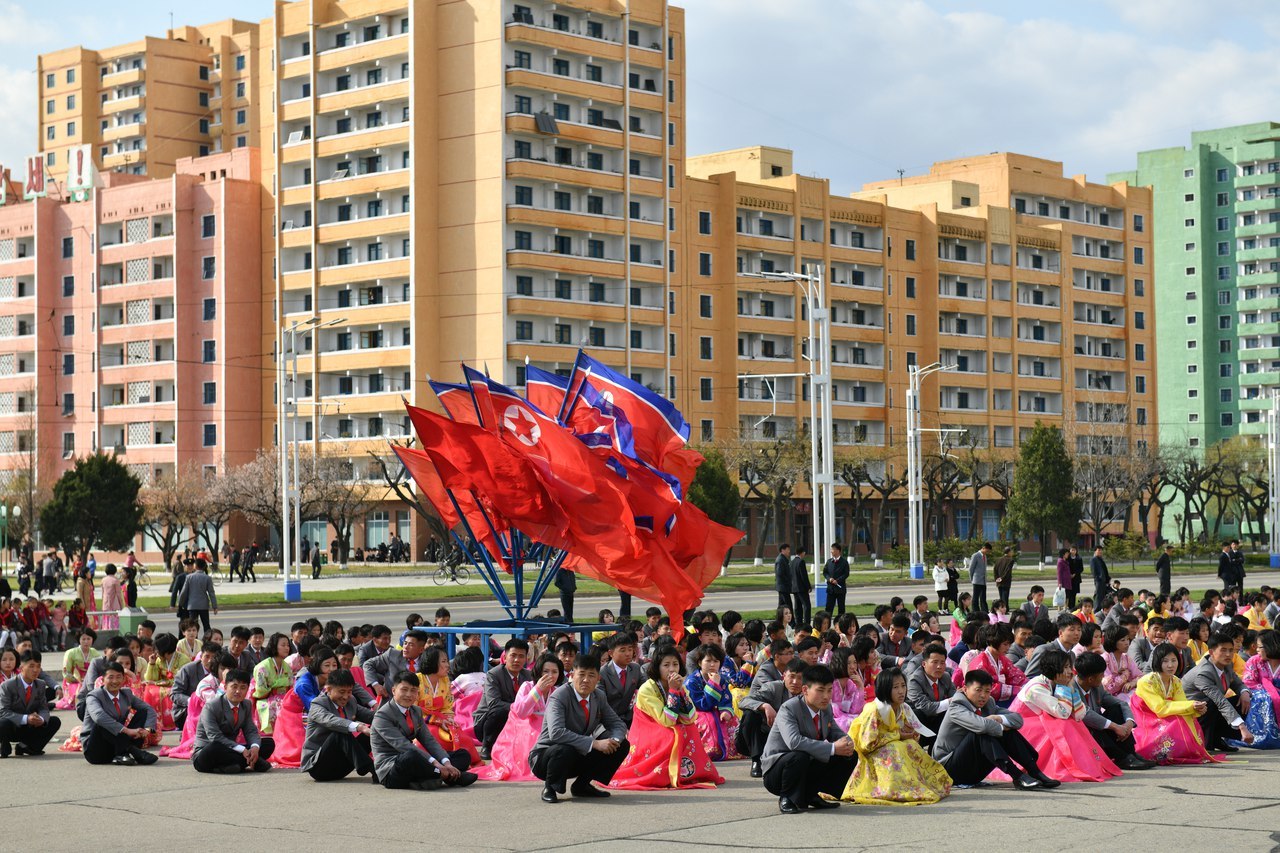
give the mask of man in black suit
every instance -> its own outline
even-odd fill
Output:
[[[791,568],[794,603],[793,612],[798,624],[809,624],[812,620],[812,606],[811,601],[812,581],[808,571],[806,561],[807,549],[802,542],[796,546],[795,553],[790,562]]]
[[[831,557],[825,564],[823,574],[827,581],[827,601],[826,608],[835,619],[845,613],[846,605],[847,586],[850,570],[848,560],[844,557],[842,545],[834,542],[831,546]]]
[[[553,582],[559,591],[564,622],[571,625],[574,620],[573,611],[576,588],[576,573],[561,567],[557,572]]]
[[[775,559],[774,569],[775,573],[775,589],[778,595],[778,607],[786,607],[791,608],[793,604],[792,600],[793,584],[791,564],[791,547],[788,543],[784,543],[779,546],[779,551]],[[797,616],[793,609],[793,619]]]

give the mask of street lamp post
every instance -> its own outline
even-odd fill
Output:
[[[8,530],[10,514],[7,505],[0,504],[0,577],[7,568],[8,556]],[[21,505],[15,505],[12,509],[12,517],[17,520],[21,515]]]
[[[1276,481],[1280,473],[1280,393],[1273,391],[1270,408],[1267,413],[1267,452],[1268,474],[1268,519],[1270,543],[1270,568],[1280,568],[1280,484]]]
[[[298,377],[296,334],[301,327],[313,331],[347,322],[342,317],[321,323],[319,316],[305,320],[296,322],[283,331],[289,336],[288,352],[283,351],[283,333],[277,344],[277,394],[278,446],[280,454],[280,471],[282,499],[282,558],[284,597],[287,602],[301,601],[301,514],[297,428],[298,402],[296,389]],[[290,435],[286,439],[285,422],[286,414],[290,415]],[[290,451],[292,451],[292,472],[290,472]],[[286,358],[291,362],[286,371]],[[288,393],[284,392],[287,377]]]
[[[825,285],[822,265],[816,264],[814,273],[747,273],[743,276],[791,282],[799,286],[805,299],[808,322],[808,351],[805,357],[810,367],[806,375],[809,381],[812,505],[812,566],[817,607],[826,605],[826,588],[821,575],[825,547],[836,541],[834,456],[832,426],[831,341],[830,311],[825,298]],[[786,377],[798,374],[755,374],[761,377]]]
[[[915,365],[908,366],[909,380],[906,396],[906,409],[908,496],[908,528],[910,573],[913,579],[922,579],[924,575],[923,550],[923,534],[922,476],[921,467],[923,459],[921,437],[922,432],[950,432],[954,430],[925,430],[920,425],[920,398],[921,382],[924,378],[937,372],[954,369],[955,364],[945,365],[936,362],[922,368]]]

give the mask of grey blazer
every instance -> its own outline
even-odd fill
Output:
[[[91,690],[86,701],[86,713],[83,721],[82,740],[87,740],[99,728],[113,736],[121,732],[132,710],[134,724],[128,727],[154,729],[156,722],[155,710],[125,687],[120,690],[118,696],[120,712],[116,713],[115,704],[105,687]]]
[[[1056,649],[1066,652],[1074,663],[1075,656],[1071,649],[1064,647],[1059,639],[1055,639],[1036,648],[1034,652],[1030,657],[1028,664],[1024,670],[1028,678],[1040,675],[1040,664],[1043,653],[1050,649]]]
[[[1203,701],[1215,707],[1228,724],[1242,716],[1231,706],[1224,693],[1222,679],[1225,674],[1228,687],[1238,696],[1244,689],[1243,684],[1232,668],[1228,668],[1225,673],[1220,671],[1207,656],[1181,678],[1187,698],[1194,701]]]
[[[170,695],[175,707],[186,708],[189,702],[189,698],[199,684],[209,673],[200,661],[196,660],[181,667],[175,675]]]
[[[199,611],[204,610],[217,609],[217,599],[212,578],[205,572],[197,570],[186,575],[186,579],[179,596],[178,606],[183,609]]]
[[[481,700],[473,715],[474,723],[479,726],[484,717],[492,711],[499,711],[510,708],[516,697],[517,686],[533,679],[528,669],[522,669],[514,680],[504,665],[499,665],[492,668],[486,673]]]
[[[901,665],[911,654],[911,641],[905,634],[902,639],[896,643],[892,641],[887,632],[881,636],[877,650],[883,662],[883,669]]]
[[[372,756],[378,778],[382,779],[393,770],[397,757],[403,753],[416,749],[414,742],[419,743],[436,762],[442,764],[449,760],[448,754],[435,739],[424,722],[422,711],[416,705],[409,708],[410,722],[406,722],[405,711],[392,700],[383,704],[374,715],[371,725]]]
[[[396,675],[409,670],[408,664],[402,652],[394,648],[390,648],[385,652],[369,659],[362,666],[370,691],[376,685],[382,685],[386,691],[390,694]],[[415,663],[417,673],[422,673],[425,654],[425,650]]]
[[[571,683],[565,683],[553,691],[547,701],[540,733],[529,755],[530,765],[534,764],[541,752],[556,745],[568,745],[581,755],[587,755],[591,750],[596,731],[603,726],[607,737],[622,741],[627,738],[628,728],[608,703],[603,690],[598,687],[587,699],[589,712],[584,716],[577,694]]]
[[[196,730],[193,754],[199,754],[201,750],[216,744],[237,751],[240,745],[235,738],[242,733],[246,749],[261,745],[261,738],[256,724],[253,702],[246,697],[237,707],[237,721],[233,724],[232,705],[224,694],[211,700],[204,705]]]
[[[949,757],[958,748],[965,737],[971,732],[999,738],[1005,730],[1000,721],[994,718],[998,715],[1004,717],[1013,729],[1020,729],[1024,721],[1018,713],[999,708],[993,700],[988,700],[982,715],[978,714],[974,706],[963,693],[957,693],[949,704],[933,748],[933,758],[945,767]]]
[[[302,747],[300,769],[305,772],[313,766],[320,748],[331,735],[349,736],[355,732],[358,723],[372,724],[375,715],[371,709],[360,705],[353,695],[349,698],[341,713],[333,701],[324,693],[312,700],[306,719],[305,739]]]
[[[833,744],[846,735],[836,724],[830,706],[818,713],[818,726],[814,724],[813,715],[801,696],[792,697],[783,703],[771,728],[761,756],[761,765],[766,772],[784,754],[794,751],[805,752],[820,762],[827,762],[834,753]]]
[[[1123,702],[1107,691],[1099,684],[1090,690],[1086,691],[1081,688],[1077,679],[1074,683],[1076,687],[1083,695],[1086,708],[1084,720],[1085,725],[1091,729],[1102,730],[1108,728],[1111,721],[1106,715],[1107,711],[1118,712],[1123,720],[1127,722],[1134,719],[1128,703]]]
[[[1150,672],[1150,659],[1155,647],[1148,638],[1139,634],[1133,641],[1128,651],[1129,656],[1133,659],[1138,666],[1139,670],[1144,673]]]
[[[35,715],[47,722],[52,715],[48,706],[45,682],[37,678],[30,686],[30,701],[27,700],[27,689],[19,674],[0,683],[0,720],[9,722],[16,726],[24,725],[28,716]]]
[[[607,700],[614,711],[629,726],[633,719],[635,697],[641,683],[644,679],[640,666],[633,661],[626,668],[626,685],[622,685],[620,677],[613,663],[602,663],[600,685],[605,692]]]
[[[760,665],[752,679],[752,687],[759,683],[766,683],[772,681],[782,681],[782,675],[773,660],[769,659]]]
[[[940,699],[935,701],[933,686],[923,669],[919,668],[912,672],[907,680],[907,702],[919,716],[938,717],[943,715],[950,703],[946,701],[950,699],[957,693],[952,677],[946,672],[937,682]]]
[[[363,667],[366,662],[378,656],[380,653],[375,646],[372,639],[363,643],[356,648],[356,664]]]
[[[753,682],[747,696],[740,698],[739,707],[743,710],[758,711],[763,705],[767,704],[778,710],[782,704],[793,696],[786,688],[785,682],[779,680],[775,681]]]

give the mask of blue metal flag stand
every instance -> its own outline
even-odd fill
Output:
[[[463,634],[478,634],[481,638],[481,647],[487,651],[490,637],[495,634],[525,637],[531,634],[550,634],[560,632],[579,635],[581,652],[590,649],[592,632],[617,630],[619,626],[602,624],[580,625],[535,618],[531,616],[568,556],[568,552],[533,541],[520,531],[512,528],[504,534],[498,532],[481,503],[474,501],[484,519],[490,535],[499,548],[498,565],[477,538],[452,490],[445,489],[464,530],[463,536],[450,529],[450,534],[467,559],[485,582],[509,618],[498,620],[474,620],[458,627],[423,627],[426,632],[447,635],[449,658],[454,657],[458,637]],[[509,595],[502,581],[508,569],[514,583],[514,599]],[[537,570],[531,584],[526,584],[525,567],[527,563],[536,564]]]

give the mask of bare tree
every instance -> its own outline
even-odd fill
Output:
[[[339,552],[339,563],[345,570],[350,548],[351,534],[357,520],[364,517],[381,499],[382,494],[375,494],[375,488],[357,478],[353,464],[350,460],[333,457],[319,458],[316,464],[317,507],[319,515],[333,527]]]
[[[225,478],[228,491],[227,498],[250,522],[271,528],[279,536],[283,535],[284,513],[282,503],[283,489],[280,477],[279,456],[275,449],[263,449],[254,460],[227,471]],[[319,490],[315,474],[315,464],[304,454],[299,461],[299,514],[302,519],[317,517]],[[283,553],[280,558],[283,566]]]
[[[1114,457],[1091,452],[1077,450],[1073,455],[1073,490],[1080,500],[1082,522],[1093,533],[1095,542],[1102,542],[1107,525],[1114,521],[1115,508],[1122,495],[1125,483],[1123,468]]]
[[[449,530],[430,504],[422,500],[412,478],[393,453],[379,454],[370,451],[371,469],[380,475],[387,487],[398,499],[406,504],[421,518],[426,522],[443,547],[447,548],[451,542]],[[416,440],[409,439],[402,441],[392,441],[391,446],[412,447]]]
[[[810,466],[808,437],[804,436],[790,436],[769,442],[742,440],[725,448],[726,462],[737,466],[740,476],[747,488],[747,497],[761,501],[769,511],[765,518],[757,537],[755,559],[762,560],[770,522],[781,536],[786,510],[791,504],[795,485],[808,475]]]
[[[18,416],[15,432],[15,447],[18,464],[1,474],[3,487],[0,491],[5,506],[19,508],[20,512],[9,511],[7,519],[7,538],[11,548],[20,547],[24,541],[31,541],[33,548],[38,532],[40,509],[50,500],[52,483],[57,479],[52,476],[47,454],[44,460],[37,451],[34,416],[28,412]],[[33,388],[29,387],[17,393],[34,396]]]
[[[1140,445],[1116,462],[1123,474],[1123,480],[1120,490],[1125,500],[1136,509],[1136,514],[1143,538],[1150,542],[1150,526],[1153,516],[1157,515],[1157,531],[1165,507],[1173,498],[1174,492],[1168,480],[1168,464],[1169,454],[1165,448]]]
[[[178,550],[192,538],[192,521],[198,498],[198,484],[192,480],[191,468],[186,468],[171,475],[154,478],[149,486],[142,491],[140,498],[143,508],[143,527],[148,536],[159,546],[165,566],[170,566]]]
[[[197,538],[204,544],[217,567],[222,545],[223,532],[239,510],[233,488],[233,481],[224,474],[207,476],[192,470],[192,479],[194,497],[190,522]]]
[[[1188,448],[1179,448],[1170,458],[1165,478],[1169,485],[1183,501],[1183,512],[1177,515],[1180,536],[1183,543],[1202,539],[1208,534],[1203,525],[1209,493],[1208,486],[1217,475],[1218,461],[1206,457],[1202,458],[1198,451]],[[1198,517],[1201,522],[1201,529],[1197,533],[1193,523]]]
[[[878,523],[872,526],[868,541],[869,551],[878,554],[886,553],[888,549],[881,548],[879,540],[891,500],[907,487],[906,466],[901,457],[894,455],[868,468],[868,482],[872,492],[879,496],[879,504]]]

